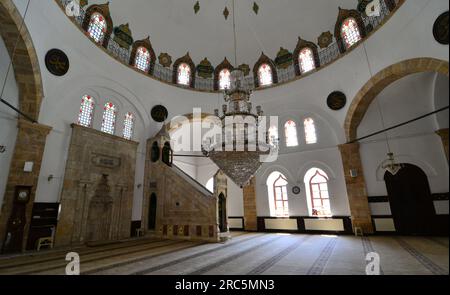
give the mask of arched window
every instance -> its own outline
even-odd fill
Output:
[[[178,67],[178,70],[177,83],[181,85],[189,86],[190,85],[191,73],[191,69],[189,65],[185,63],[181,63]]]
[[[106,103],[104,109],[103,118],[101,131],[113,135],[115,131],[115,127],[116,115],[117,111],[115,105],[111,103]]]
[[[138,48],[136,52],[136,58],[135,56],[134,66],[138,69],[144,72],[148,72],[150,68],[151,61],[151,57],[149,52],[148,49],[142,46]]]
[[[297,127],[295,122],[291,120],[290,120],[286,122],[285,127],[285,132],[286,146],[289,147],[294,147],[298,146],[298,140],[297,131]]]
[[[89,95],[85,95],[82,99],[81,105],[78,118],[78,124],[85,127],[91,127],[92,125],[93,112],[95,103],[93,98]]]
[[[315,69],[314,54],[311,48],[306,47],[300,51],[299,56],[299,60],[300,70],[302,74],[306,73]]]
[[[358,25],[357,21],[352,17],[351,17],[344,20],[341,27],[341,36],[347,49],[351,47],[361,40],[361,34]]]
[[[314,120],[311,118],[307,118],[304,120],[304,124],[305,138],[307,144],[313,144],[317,143],[317,137],[315,125]]]
[[[267,64],[263,64],[259,67],[258,72],[259,86],[269,86],[273,84],[273,80],[272,71],[271,67]]]
[[[229,69],[224,69],[220,71],[219,76],[219,90],[222,90],[229,89],[231,85],[231,82],[230,77],[231,73]]]
[[[268,136],[269,144],[273,145],[277,143],[278,143],[279,136],[278,132],[278,128],[275,126],[273,126],[269,128],[268,132]]]
[[[278,172],[274,172],[270,174],[267,180],[267,186],[269,198],[269,203],[271,211],[271,216],[285,217],[289,216],[288,195],[287,187],[288,183],[287,179],[282,173]]]
[[[134,121],[134,116],[132,113],[128,112],[125,117],[124,123],[123,136],[125,139],[130,140],[131,140],[133,135]]]
[[[94,41],[98,43],[102,43],[106,33],[107,29],[107,23],[104,16],[99,13],[95,13],[91,16],[87,32],[88,32],[89,35]]]
[[[210,192],[214,193],[214,177],[213,177],[209,179],[206,185],[206,187]]]
[[[329,194],[328,183],[328,177],[326,173],[322,170],[318,168],[311,168],[306,174],[304,180],[307,191],[308,200],[307,201],[311,216],[331,216],[330,198]]]

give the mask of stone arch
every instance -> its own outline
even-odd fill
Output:
[[[414,58],[397,63],[390,66],[381,71],[371,78],[358,92],[352,102],[347,113],[344,125],[345,133],[348,141],[353,143],[357,138],[357,129],[369,107],[373,100],[387,87],[398,80],[409,75],[422,72],[437,72],[449,76],[449,65],[448,61],[441,60],[433,58]]]
[[[29,32],[25,24],[23,24],[23,19],[12,0],[5,0],[0,2],[0,35],[3,39],[9,54],[12,60],[12,65],[14,70],[15,76],[19,91],[19,110],[37,122],[43,95],[43,90],[42,81],[38,58]]]

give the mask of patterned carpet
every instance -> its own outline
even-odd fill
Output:
[[[247,233],[233,232],[232,239],[224,243],[214,244],[195,242],[148,239],[139,239],[100,246],[70,249],[80,255],[81,274],[92,275],[216,275],[224,274],[235,275],[365,275],[367,266],[370,260],[366,261],[367,255],[376,253],[380,260],[379,275],[449,275],[449,238],[381,236],[363,237],[320,235]],[[14,256],[0,256],[0,275],[11,275],[15,274],[26,275],[64,275],[67,262],[65,258],[69,251],[60,249]]]

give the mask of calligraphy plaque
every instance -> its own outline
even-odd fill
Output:
[[[47,68],[49,72],[56,76],[63,76],[68,72],[70,65],[69,60],[66,54],[62,51],[58,49],[52,49],[46,53],[45,62]]]
[[[121,159],[119,158],[103,155],[97,154],[93,154],[92,161],[92,163],[96,166],[108,168],[116,168],[121,166]]]
[[[327,104],[330,109],[335,111],[340,110],[345,107],[347,100],[346,95],[343,93],[339,91],[335,91],[328,96],[327,100]]]

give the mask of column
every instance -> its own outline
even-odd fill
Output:
[[[18,133],[15,148],[11,164],[3,204],[0,213],[0,250],[2,249],[5,239],[8,221],[12,213],[15,190],[16,186],[28,186],[32,187],[30,200],[26,206],[26,223],[24,229],[22,248],[23,251],[26,246],[37,185],[47,136],[52,128],[44,125],[36,124],[20,119],[18,120]],[[24,172],[24,167],[26,162],[33,162],[33,167],[32,172]]]
[[[346,184],[353,229],[356,227],[361,227],[366,235],[374,232],[368,200],[367,192],[359,150],[359,143],[353,143],[341,145],[339,147],[341,154],[344,170],[345,180]],[[356,174],[352,176],[350,171],[354,171]]]
[[[256,180],[254,176],[249,184],[243,188],[244,218],[244,224],[245,230],[250,231],[257,231],[257,222],[256,199]]]

